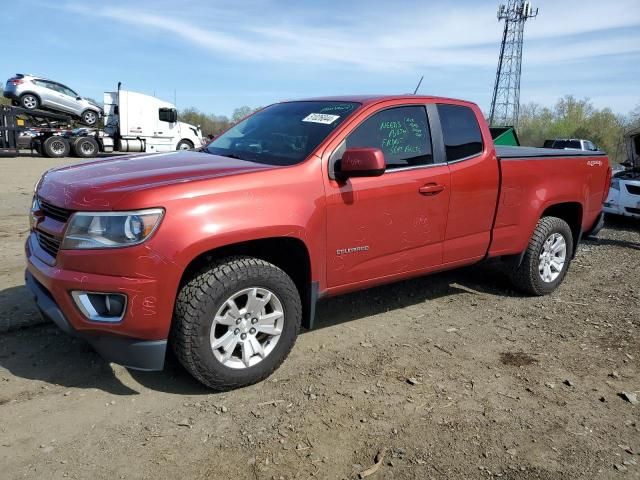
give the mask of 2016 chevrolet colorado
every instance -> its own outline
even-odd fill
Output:
[[[508,261],[516,287],[535,296],[550,293],[562,282],[581,237],[600,228],[602,203],[608,192],[610,169],[604,153],[493,146],[487,123],[475,103],[424,96],[359,96],[284,102],[264,108],[227,131],[202,150],[115,158],[63,167],[46,172],[37,185],[31,213],[31,232],[26,243],[26,281],[41,311],[64,330],[86,339],[106,359],[135,369],[161,370],[169,342],[186,369],[209,388],[226,389],[258,382],[277,368],[291,350],[301,325],[312,328],[316,300],[333,295],[470,264],[496,256]]]

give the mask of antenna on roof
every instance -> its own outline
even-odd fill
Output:
[[[424,74],[420,79],[413,93],[413,95],[416,95],[420,87],[424,77]]]

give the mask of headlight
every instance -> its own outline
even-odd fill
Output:
[[[62,249],[91,249],[124,247],[142,243],[153,233],[160,223],[164,212],[162,208],[128,212],[76,212],[71,218],[61,246]]]

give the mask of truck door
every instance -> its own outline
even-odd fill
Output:
[[[165,107],[160,107],[158,111],[156,126],[154,133],[154,139],[153,141],[156,146],[155,150],[158,152],[164,152],[176,150],[176,146],[179,140],[179,128],[177,120],[177,112],[175,108]]]
[[[344,182],[327,179],[327,283],[330,288],[416,271],[426,271],[441,264],[449,196],[449,169],[442,159],[434,156],[427,113],[424,105],[407,105],[380,110],[367,118],[349,132],[329,159],[330,171],[345,149],[361,147],[381,148],[385,156],[386,171],[381,177],[351,178]]]
[[[484,141],[482,132],[477,119],[481,112],[465,105],[439,104],[437,108],[445,152],[451,175],[451,193],[444,247],[444,264],[482,258],[486,253],[489,246],[499,190],[499,173],[497,159],[490,135],[484,137],[490,140]]]

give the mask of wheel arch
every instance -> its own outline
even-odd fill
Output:
[[[23,91],[18,97],[18,99],[21,99],[23,96],[28,95],[32,95],[36,97],[38,101],[39,106],[42,106],[42,100],[41,96],[37,93],[33,91]]]
[[[540,218],[551,216],[560,218],[568,224],[572,232],[573,246],[574,246],[572,255],[575,256],[575,253],[582,234],[583,207],[581,203],[577,202],[564,202],[547,206],[540,216]]]
[[[553,216],[562,219],[569,225],[572,233],[573,247],[572,258],[575,257],[578,244],[582,236],[582,229],[583,207],[580,202],[560,202],[546,205],[538,216],[527,238],[527,245],[531,236],[535,230],[537,224],[543,217]],[[502,260],[510,264],[514,269],[521,265],[525,255],[527,247],[526,244],[524,248],[520,253],[506,255],[502,257]]]
[[[199,254],[188,263],[182,274],[176,295],[183,286],[199,271],[211,263],[213,259],[239,255],[249,256],[261,259],[277,266],[290,276],[299,291],[303,307],[303,314],[302,325],[306,328],[312,328],[317,296],[317,283],[312,281],[311,268],[311,260],[309,250],[303,241],[294,237],[269,237],[254,240],[250,240],[226,245],[205,251]]]

